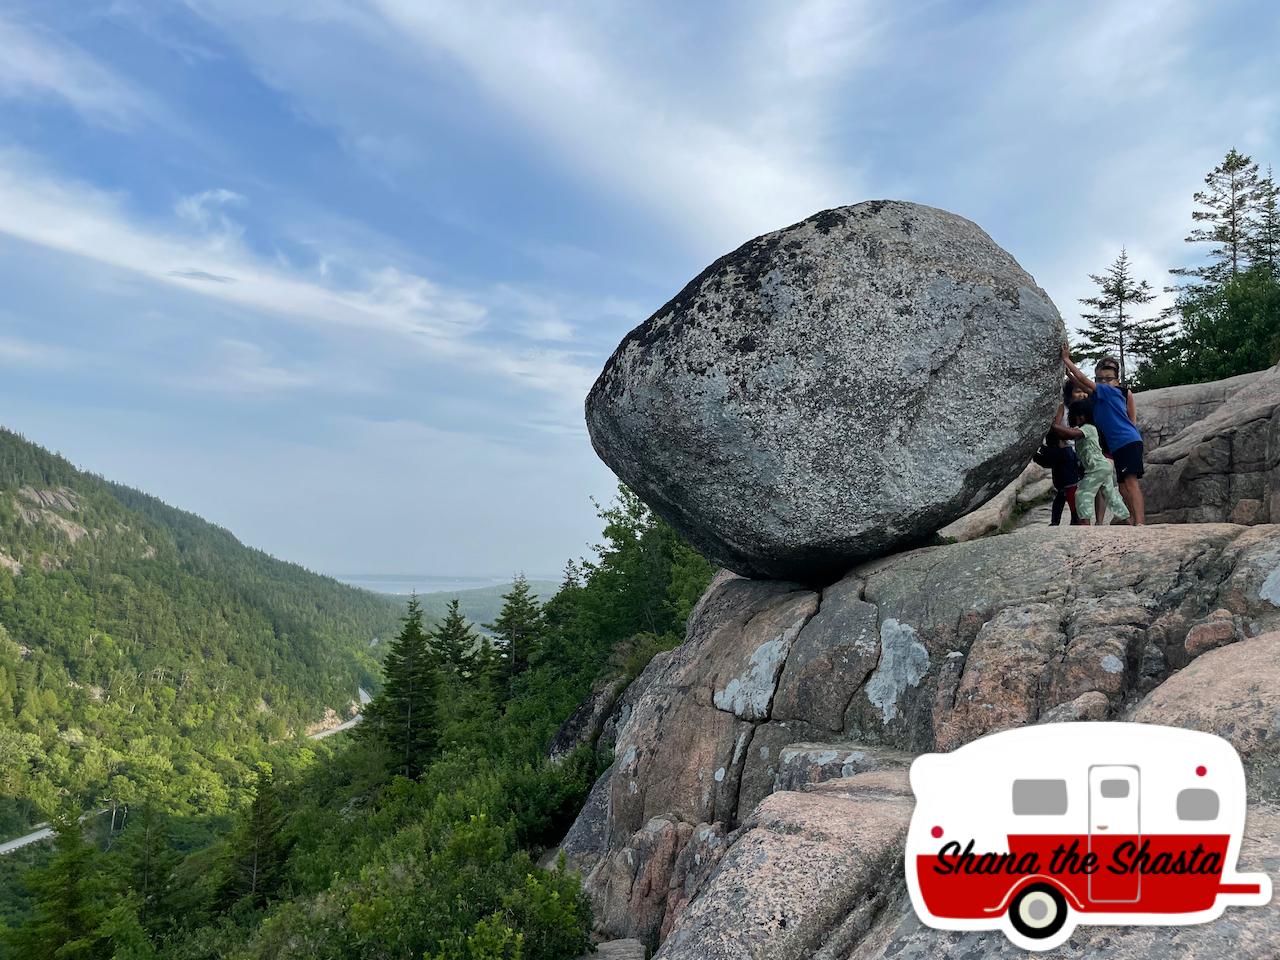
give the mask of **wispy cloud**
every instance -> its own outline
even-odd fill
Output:
[[[227,209],[245,204],[243,195],[225,188],[214,188],[180,198],[175,207],[175,213],[180,218],[213,238],[219,246],[234,243],[243,233],[243,227],[230,216]]]
[[[1073,324],[1090,281],[1125,244],[1139,273],[1160,287],[1166,267],[1193,262],[1199,251],[1183,243],[1200,180],[1231,145],[1280,165],[1280,100],[1274,82],[1280,11],[1265,0],[967,4],[813,0],[711,5],[457,0],[97,0],[93,4],[0,0],[0,272],[8,315],[0,315],[0,386],[6,416],[134,481],[195,507],[283,552],[318,565],[501,568],[517,549],[552,558],[597,528],[584,503],[612,483],[583,436],[581,399],[617,339],[712,259],[748,239],[833,205],[892,195],[945,207],[976,220],[1034,274]],[[11,371],[39,370],[40,392]],[[280,511],[279,485],[302,492]],[[32,152],[4,152],[5,137]]]
[[[387,349],[401,354],[406,348],[422,356],[503,378],[551,397],[562,416],[580,419],[578,408],[596,366],[578,354],[475,339],[493,322],[491,302],[500,306],[507,321],[545,334],[567,332],[567,325],[557,323],[544,301],[516,296],[510,291],[465,293],[389,264],[348,264],[344,273],[357,279],[355,286],[329,286],[313,273],[289,269],[273,259],[253,255],[234,232],[211,227],[221,206],[241,199],[227,191],[209,191],[179,203],[180,221],[167,227],[141,221],[129,215],[121,198],[79,183],[56,179],[38,170],[30,159],[11,152],[0,154],[0,231],[27,241],[129,270],[166,284],[248,310],[265,312],[304,326],[343,330],[391,338]],[[284,379],[263,371],[259,380],[284,385]]]
[[[187,269],[170,271],[169,276],[181,279],[196,280],[219,283],[235,283],[235,277],[213,274],[203,270],[195,269]]]
[[[63,367],[71,361],[71,354],[62,347],[25,338],[0,333],[0,366],[7,366],[22,369],[39,369]]]
[[[869,4],[820,0],[746,8],[715,27],[713,43],[690,35],[707,26],[696,17],[673,31],[668,10],[552,3],[530,8],[484,0],[368,0],[303,7],[269,0],[187,1],[240,45],[261,76],[319,122],[340,129],[345,142],[366,159],[404,169],[430,156],[435,145],[403,125],[389,126],[381,112],[333,86],[322,50],[340,50],[364,83],[372,79],[398,105],[405,89],[456,87],[477,98],[506,131],[523,135],[534,150],[618,205],[652,221],[698,256],[718,254],[762,232],[786,225],[825,207],[864,198],[857,165],[829,147],[830,128],[823,110],[836,97],[835,81],[875,59],[876,24]],[[305,38],[309,56],[280,55],[274,40],[285,29]],[[668,33],[686,46],[675,59],[664,39]],[[423,104],[403,103],[410,115]]]
[[[55,34],[25,26],[0,11],[0,98],[55,99],[63,101],[90,121],[115,128],[128,128],[153,108],[150,98],[76,47]]]
[[[301,369],[288,368],[272,359],[264,349],[256,344],[237,339],[223,339],[217,343],[214,354],[203,371],[195,375],[175,380],[175,384],[187,388],[209,390],[238,395],[285,391],[315,386],[319,379],[313,374]]]
[[[170,10],[163,6],[157,6],[135,0],[111,0],[104,12],[105,16],[114,19],[124,27],[135,29],[178,56],[188,65],[195,65],[219,59],[219,55],[207,45],[179,35],[166,25],[165,19]]]
[[[806,126],[766,140],[754,136],[753,121],[767,113],[779,117],[789,91],[780,88],[762,102],[741,102],[732,111],[700,110],[679,96],[678,80],[664,85],[662,71],[628,59],[619,34],[593,31],[585,18],[476,0],[424,4],[406,0],[374,0],[373,6],[433,57],[446,52],[496,102],[512,113],[555,150],[562,161],[657,212],[703,244],[718,248],[736,245],[751,236],[803,218],[818,209],[855,198],[848,178],[809,148],[820,132]],[[829,44],[823,51],[828,60],[843,60],[843,52]]]

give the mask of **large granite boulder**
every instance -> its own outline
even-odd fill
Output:
[[[785,582],[717,576],[690,618],[686,642],[645,671],[642,693],[616,735],[615,762],[565,843],[572,865],[581,871],[604,934],[638,938],[668,957],[843,957],[873,934],[900,951],[857,956],[1013,956],[1000,935],[944,935],[917,925],[900,895],[900,832],[911,803],[901,795],[901,773],[916,753],[954,748],[990,732],[1039,722],[1139,718],[1171,721],[1223,733],[1241,745],[1253,784],[1276,768],[1275,638],[1263,635],[1280,627],[1280,527],[1209,524],[1103,528],[1041,528],[905,553],[860,565],[836,583],[819,590]],[[1254,910],[1228,913],[1244,943],[1280,926],[1280,914]],[[1272,869],[1280,838],[1274,832],[1259,835],[1250,867]],[[1216,650],[1187,640],[1226,625]],[[1216,944],[1219,934],[1178,932],[1187,943]],[[1076,937],[1096,947],[1104,934],[1084,927]],[[1123,943],[1146,944],[1147,933],[1128,931]],[[1196,705],[1199,694],[1226,706]]]
[[[1280,498],[1275,496],[1280,477],[1280,366],[1251,376],[1216,405],[1208,415],[1188,425],[1147,457],[1147,470],[1143,485],[1148,523],[1191,523],[1224,521],[1251,524],[1280,521]],[[1233,381],[1220,382],[1234,387]]]
[[[944,211],[911,203],[875,201],[823,212],[791,227],[757,238],[715,262],[620,343],[590,392],[585,409],[592,442],[602,459],[649,505],[707,555],[738,574],[814,583],[830,582],[858,561],[928,538],[945,524],[982,504],[1019,474],[1033,453],[1060,396],[1062,321],[1044,290],[974,223]]]

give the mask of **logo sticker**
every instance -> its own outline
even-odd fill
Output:
[[[1212,734],[1147,724],[1086,722],[1037,725],[989,735],[947,754],[923,754],[911,764],[910,782],[917,801],[907,837],[905,871],[913,905],[923,924],[943,930],[1002,930],[1017,946],[1030,950],[1049,950],[1064,943],[1077,925],[1186,925],[1214,920],[1228,907],[1268,904],[1272,885],[1268,875],[1235,873],[1247,807],[1243,764],[1231,743]]]

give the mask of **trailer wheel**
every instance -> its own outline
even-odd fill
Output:
[[[1029,939],[1046,939],[1057,933],[1064,925],[1067,919],[1068,909],[1065,899],[1059,890],[1050,884],[1036,883],[1026,887],[1013,898],[1008,911],[1011,923],[1018,932]]]

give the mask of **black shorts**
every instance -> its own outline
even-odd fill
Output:
[[[1117,481],[1122,482],[1126,476],[1143,477],[1144,473],[1143,454],[1143,441],[1135,441],[1124,445],[1111,454],[1114,465]]]

